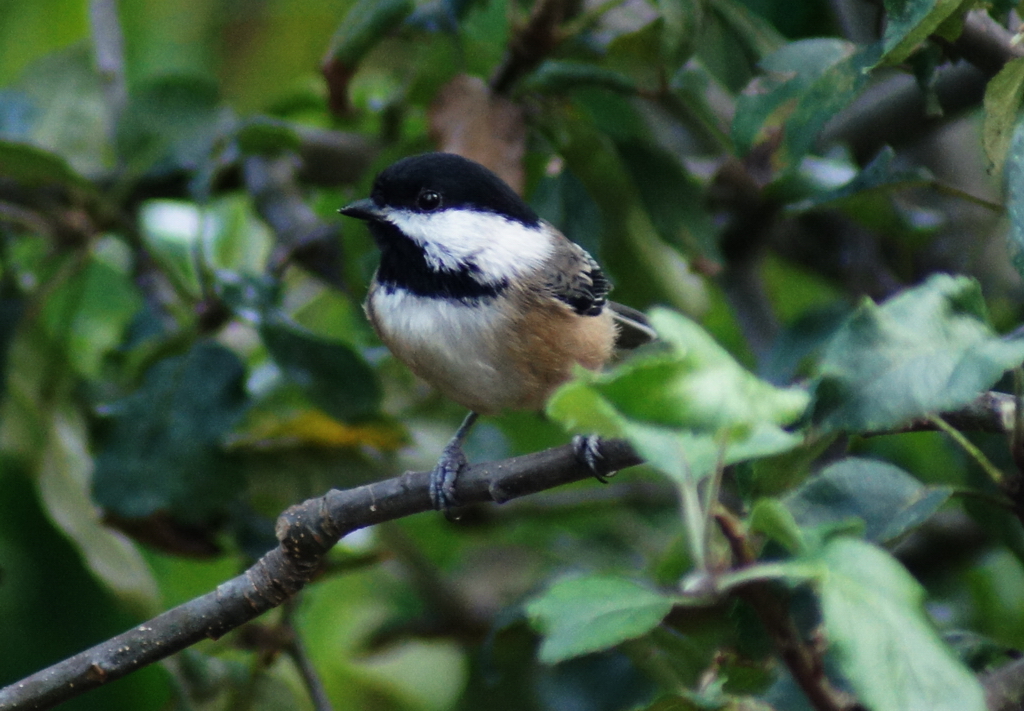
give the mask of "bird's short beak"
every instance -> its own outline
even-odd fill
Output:
[[[385,211],[380,207],[370,198],[364,198],[348,205],[339,210],[341,214],[347,216],[367,221],[382,220],[385,216]]]

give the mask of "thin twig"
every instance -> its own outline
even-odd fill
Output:
[[[292,597],[284,606],[282,624],[286,625],[291,631],[290,641],[284,650],[292,660],[302,677],[315,711],[333,711],[333,707],[322,682],[306,651],[300,635],[293,623],[293,617],[298,607],[297,602],[299,597]]]
[[[794,680],[801,688],[813,708],[817,711],[850,711],[858,707],[856,702],[846,694],[834,688],[824,673],[822,661],[811,646],[804,641],[786,606],[779,598],[771,583],[753,582],[737,589],[736,593],[747,601],[755,611],[773,642],[779,655],[787,666]],[[731,549],[736,567],[745,567],[753,564],[756,559],[748,544],[739,522],[726,512],[720,511],[715,518]]]
[[[117,0],[92,0],[89,4],[89,15],[95,62],[103,87],[107,107],[110,112],[108,135],[113,138],[128,98],[124,53],[124,38],[118,15]]]
[[[333,286],[346,290],[342,274],[342,259],[339,236],[341,228],[338,222],[325,222],[310,208],[301,191],[297,178],[300,162],[297,156],[287,154],[272,158],[253,156],[243,161],[243,173],[245,184],[262,219],[275,231],[276,243],[270,266],[270,271],[279,277],[286,266],[294,261]]]
[[[1002,486],[1005,480],[1004,473],[987,458],[981,450],[972,443],[959,431],[954,428],[939,415],[933,415],[928,418],[942,431],[955,441],[986,473],[995,484]]]
[[[379,526],[378,531],[380,540],[393,554],[395,559],[403,565],[413,587],[418,593],[433,614],[440,618],[442,624],[448,629],[471,630],[479,634],[486,633],[488,628],[486,620],[479,619],[461,593],[444,579],[437,568],[423,553],[412,538],[396,524],[390,522]]]

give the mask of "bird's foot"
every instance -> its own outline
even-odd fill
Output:
[[[596,479],[602,483],[608,484],[607,478],[613,475],[608,470],[601,452],[601,438],[596,435],[575,435],[572,440],[572,444],[577,460],[588,468]]]
[[[450,509],[460,505],[455,493],[455,485],[458,475],[467,465],[467,459],[462,449],[462,445],[470,430],[478,417],[477,413],[471,411],[466,417],[453,437],[445,447],[437,464],[431,472],[429,479],[429,494],[431,503],[435,510],[442,511],[449,521],[457,520]]]
[[[432,506],[437,510],[442,511],[448,520],[456,520],[452,508],[460,505],[455,493],[455,484],[458,476],[467,464],[467,459],[462,449],[461,442],[453,439],[444,449],[438,462],[430,474],[429,483],[429,493]]]

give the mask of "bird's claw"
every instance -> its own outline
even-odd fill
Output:
[[[604,457],[601,451],[601,438],[596,435],[575,435],[572,440],[573,449],[577,460],[589,469],[595,478],[602,483],[608,484],[607,477],[611,476],[604,464]]]
[[[429,494],[431,503],[435,510],[442,511],[447,519],[452,520],[456,518],[452,512],[452,508],[460,505],[455,493],[455,484],[458,476],[467,464],[467,459],[461,448],[461,443],[453,441],[446,446],[438,462],[430,474],[429,481]]]

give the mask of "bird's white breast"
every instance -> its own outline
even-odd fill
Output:
[[[377,288],[371,293],[367,305],[368,313],[381,338],[397,357],[409,366],[411,370],[453,400],[471,409],[486,413],[514,405],[522,395],[521,388],[499,356],[501,334],[508,329],[507,317],[495,303],[483,301],[470,305],[459,301],[419,296],[400,288],[387,289]]]

